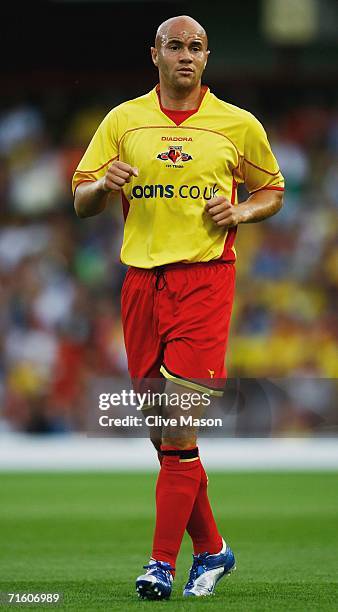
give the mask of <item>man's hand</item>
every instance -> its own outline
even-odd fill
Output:
[[[207,214],[209,214],[216,225],[227,228],[235,227],[240,223],[252,223],[259,222],[277,213],[281,208],[283,204],[283,191],[276,190],[266,188],[252,193],[246,201],[234,206],[223,196],[216,197],[208,201],[205,207]]]
[[[238,225],[243,219],[243,210],[239,206],[235,206],[230,203],[224,196],[218,196],[208,201],[205,207],[206,212],[211,216],[216,225],[220,227],[234,227]]]
[[[89,217],[98,214],[104,210],[110,193],[114,192],[116,193],[120,192],[124,185],[130,182],[132,176],[138,177],[138,169],[120,161],[114,161],[108,169],[104,177],[95,181],[83,182],[78,185],[75,194],[74,204],[77,215],[81,218]]]
[[[138,169],[129,165],[129,164],[119,161],[114,161],[110,166],[102,180],[102,189],[106,192],[110,192],[112,191],[119,192],[126,183],[129,183],[132,176],[138,177]]]

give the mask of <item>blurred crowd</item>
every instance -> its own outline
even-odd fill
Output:
[[[0,374],[0,428],[24,431],[59,432],[85,429],[85,401],[93,379],[126,376],[127,368],[120,318],[120,290],[126,270],[118,261],[123,229],[121,206],[117,200],[100,216],[79,220],[74,213],[70,185],[73,171],[98,124],[109,109],[93,105],[51,117],[42,106],[21,103],[4,109],[0,115],[0,339],[1,351]],[[261,116],[287,184],[284,208],[277,216],[263,223],[239,227],[237,241],[237,289],[227,364],[230,377],[259,378],[334,379],[337,375],[337,324],[335,299],[338,285],[337,213],[338,209],[338,109],[307,105],[274,117]],[[294,393],[274,418],[274,433],[289,431],[310,432],[321,426],[337,431],[335,389],[330,393]]]

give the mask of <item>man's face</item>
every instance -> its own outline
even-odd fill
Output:
[[[206,65],[209,53],[207,49],[207,39],[204,31],[194,27],[189,28],[184,24],[178,24],[171,27],[166,31],[159,35],[156,43],[156,47],[151,49],[153,62],[158,67],[161,78],[170,86],[176,89],[191,89],[199,83],[203,72]]]

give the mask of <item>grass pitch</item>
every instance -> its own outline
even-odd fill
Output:
[[[338,473],[252,473],[210,474],[209,492],[221,531],[233,548],[237,559],[237,572],[221,581],[214,597],[183,600],[182,590],[191,560],[190,538],[185,537],[177,565],[177,575],[171,600],[167,602],[142,602],[137,599],[134,589],[134,581],[149,557],[154,517],[153,503],[156,474],[31,474],[0,474],[1,501],[0,506],[0,591],[64,592],[63,603],[54,609],[133,612],[160,608],[172,612],[189,612],[193,610],[250,612],[279,611],[320,612],[338,610]],[[19,606],[38,610],[55,608],[50,606]],[[0,606],[0,611],[14,606]]]

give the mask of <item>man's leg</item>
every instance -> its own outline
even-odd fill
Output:
[[[154,536],[152,558],[169,562],[174,568],[185,529],[191,522],[190,529],[192,534],[197,533],[199,521],[209,518],[209,514],[201,511],[201,506],[206,497],[203,482],[206,477],[199,458],[197,444],[197,428],[186,426],[167,426],[162,428],[162,438],[161,451],[162,461],[156,489],[156,524]],[[163,417],[174,418],[179,423],[180,415],[184,414],[179,407],[168,406],[162,406]],[[166,387],[166,393],[169,398],[174,394],[178,396],[188,391],[168,380]],[[204,540],[210,541],[211,534],[207,527],[200,526]],[[201,413],[201,407],[193,407],[189,413],[194,417],[199,417]],[[221,548],[222,540],[219,535],[219,540],[215,547]],[[199,494],[201,494],[201,501],[197,502]],[[197,501],[196,511],[193,510]]]
[[[202,553],[207,551],[213,554],[219,552],[222,547],[222,538],[217,528],[207,493],[208,478],[200,459],[201,476],[200,484],[186,529],[192,539],[194,552],[196,554]],[[162,464],[163,456],[161,452],[162,438],[162,426],[156,427],[149,427],[149,431],[150,439],[154,447],[157,452],[160,465]],[[145,409],[144,414],[154,416],[162,416],[162,409],[160,405]],[[191,448],[196,444],[195,438],[189,441]],[[175,385],[175,393],[181,393],[184,392]],[[170,383],[167,383],[167,392],[170,392]]]
[[[174,426],[163,426],[161,451],[163,458],[156,488],[156,524],[154,536],[152,556],[154,560],[163,560],[174,568],[184,532],[186,528],[193,541],[194,549],[194,559],[184,591],[184,596],[203,596],[212,594],[218,582],[222,577],[231,573],[235,568],[235,559],[232,551],[218,531],[207,494],[207,477],[198,455],[196,428],[186,426],[180,427]],[[183,390],[173,382],[167,384],[166,390],[168,397],[173,392],[179,396]],[[178,419],[182,410],[165,410],[162,406],[164,416]],[[194,418],[202,416],[202,402],[198,407],[194,406],[188,411]]]
[[[208,496],[207,488],[208,484],[208,477],[201,462],[201,478],[200,485],[190,517],[187,526],[187,531],[192,539],[194,552],[195,555],[206,552],[213,554],[218,553],[222,547],[222,538],[218,530],[211,507]]]
[[[200,459],[201,471],[201,477],[200,484],[188,523],[186,528],[192,540],[193,544],[194,554],[198,554],[208,551],[212,554],[219,552],[222,546],[222,538],[217,528],[207,493],[208,478]],[[163,456],[161,452],[162,436],[162,427],[152,427],[150,430],[150,439],[154,447],[157,452],[160,465],[162,464]],[[162,415],[161,407],[158,406],[147,410],[147,415],[158,416]]]
[[[235,563],[233,554],[218,532],[207,496],[207,477],[198,456],[196,428],[184,425],[183,427],[163,426],[161,450],[162,461],[156,489],[156,519],[152,555],[145,575],[139,576],[136,582],[136,588],[140,597],[148,599],[169,598],[172,586],[172,576],[175,572],[175,565],[185,528],[189,532],[193,540],[195,553],[194,560],[184,592],[184,596],[196,596],[212,594],[219,579],[233,571]],[[163,418],[180,419],[181,407],[161,406]],[[180,396],[182,388],[171,382],[167,384],[166,393],[168,398],[172,394]],[[201,405],[192,407],[191,412],[193,418],[201,416]],[[152,443],[158,449],[158,439],[153,434]]]
[[[192,265],[184,269],[168,270],[166,274],[168,292],[167,299],[168,303],[161,320],[161,329],[166,340],[163,363],[160,371],[167,380],[166,392],[185,394],[192,388],[202,393],[206,389],[209,396],[221,396],[225,385],[226,373],[224,364],[234,290],[235,272],[233,264],[211,263],[204,265]],[[222,547],[222,539],[218,531],[211,509],[207,493],[207,477],[199,459],[200,482],[186,527],[193,540],[195,554],[202,552],[218,553]],[[165,433],[163,442],[180,448],[180,442],[174,431]],[[190,447],[196,446],[196,435],[188,439]],[[202,416],[202,401],[197,409],[197,416]],[[175,311],[175,319],[170,315]],[[191,408],[188,415],[192,415]]]
[[[136,588],[139,596],[148,599],[168,598],[170,596],[172,581],[175,574],[175,565],[184,532],[192,510],[201,481],[201,468],[196,445],[196,432],[186,428],[177,428],[163,427],[160,449],[161,466],[156,487],[156,522],[151,559],[147,568],[147,573],[138,577],[136,581]],[[179,418],[179,410],[162,405],[161,410],[163,418]],[[173,383],[167,384],[166,395],[180,392]],[[151,439],[155,447],[158,448],[158,431],[151,434]],[[153,408],[152,411],[158,412],[159,408]]]

